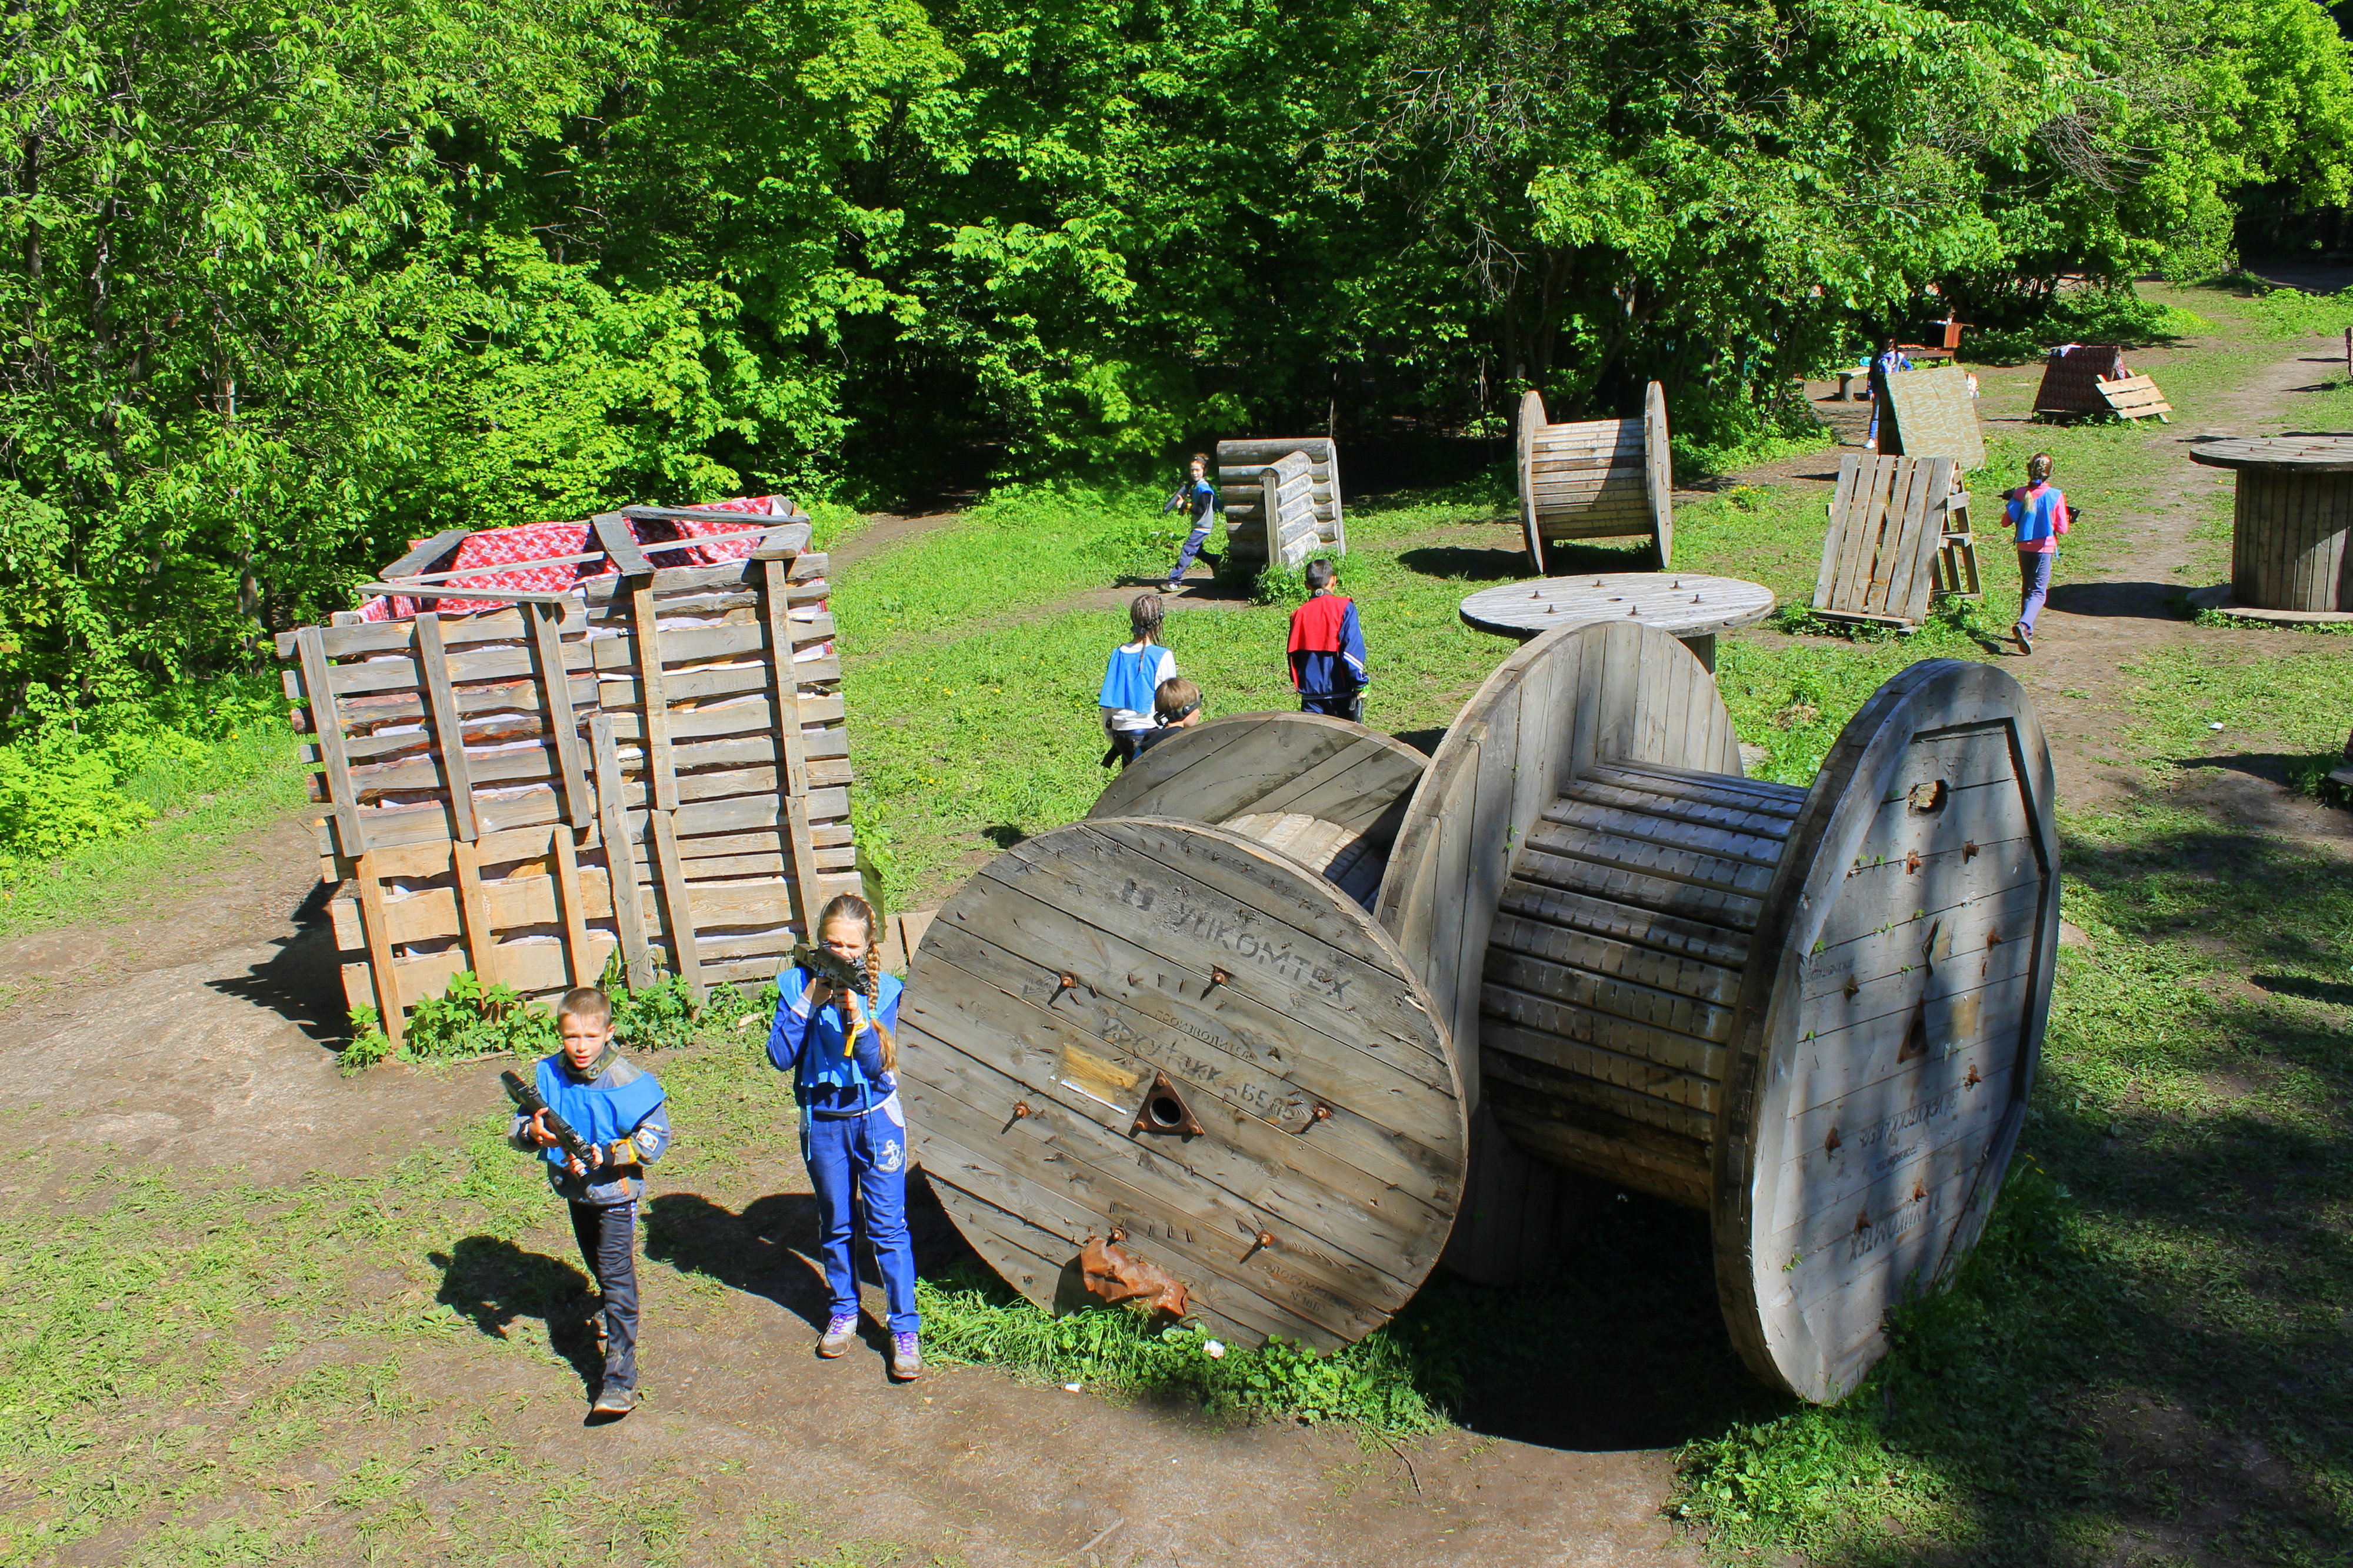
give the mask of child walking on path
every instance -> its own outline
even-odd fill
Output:
[[[567,993],[557,1006],[562,1049],[536,1065],[536,1088],[546,1107],[592,1147],[586,1163],[566,1154],[542,1111],[516,1116],[509,1132],[512,1146],[544,1153],[551,1186],[569,1205],[575,1239],[600,1292],[607,1348],[603,1382],[591,1415],[618,1417],[634,1409],[638,1378],[635,1353],[640,1311],[634,1263],[638,1205],[643,1194],[643,1169],[665,1154],[671,1137],[659,1080],[629,1062],[613,1046],[610,999],[598,988],[584,987]]]
[[[1159,686],[1178,674],[1172,653],[1159,643],[1165,611],[1157,594],[1138,595],[1131,604],[1132,640],[1111,652],[1099,697],[1099,713],[1110,747],[1102,763],[1108,767],[1115,761],[1123,769],[1134,760],[1143,736],[1155,728],[1155,694]]]
[[[818,1205],[825,1270],[832,1302],[817,1353],[830,1360],[845,1353],[857,1335],[860,1308],[853,1247],[858,1208],[882,1282],[892,1344],[890,1375],[899,1382],[913,1381],[921,1372],[914,1262],[905,1213],[907,1152],[905,1119],[895,1085],[895,1026],[902,984],[881,970],[876,914],[863,899],[844,893],[827,903],[816,924],[821,948],[863,978],[862,990],[845,990],[800,964],[788,964],[779,974],[780,1002],[766,1049],[776,1068],[794,1073],[803,1154]]]
[[[1184,510],[1190,513],[1192,526],[1175,566],[1160,590],[1163,594],[1174,591],[1178,586],[1206,542],[1216,518],[1224,511],[1224,502],[1207,478],[1208,454],[1197,453],[1189,459],[1187,481],[1173,494],[1164,509],[1164,515]]]
[[[2068,532],[2073,519],[2063,492],[2049,482],[2053,462],[2049,453],[2038,453],[2030,458],[2027,468],[2028,485],[2007,492],[2006,514],[2014,526],[2021,584],[2021,610],[2012,632],[2022,654],[2031,655],[2036,619],[2049,595],[2060,537]]]
[[[1292,616],[1288,647],[1290,670],[1303,712],[1322,713],[1362,722],[1363,690],[1369,683],[1364,642],[1354,602],[1338,593],[1336,570],[1328,559],[1319,558],[1306,563],[1305,579],[1311,595]]]

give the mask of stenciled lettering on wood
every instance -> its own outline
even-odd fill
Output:
[[[1355,980],[1339,975],[1294,952],[1287,941],[1279,946],[1250,928],[1263,916],[1230,904],[1208,905],[1186,891],[1166,892],[1130,877],[1119,895],[1122,902],[1146,913],[1157,910],[1167,927],[1231,952],[1296,984],[1309,987],[1337,1006],[1346,1006],[1346,993]]]

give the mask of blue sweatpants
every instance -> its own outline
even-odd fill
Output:
[[[2018,552],[2021,578],[2021,609],[2019,620],[2031,635],[2034,629],[2036,619],[2047,598],[2057,552],[2039,552],[2021,549]]]
[[[865,1233],[883,1284],[891,1332],[917,1332],[921,1324],[915,1303],[915,1269],[906,1217],[907,1141],[894,1098],[861,1115],[836,1118],[803,1112],[802,1150],[818,1205],[824,1265],[834,1314],[857,1314],[860,1305],[853,1252],[857,1205],[862,1203]]]
[[[1172,584],[1181,581],[1201,551],[1210,533],[1214,513],[1208,513],[1198,521],[1182,546],[1178,561],[1167,579]]]

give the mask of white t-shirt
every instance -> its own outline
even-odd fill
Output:
[[[1111,709],[1110,725],[1113,730],[1126,731],[1149,730],[1156,727],[1156,718],[1151,710],[1138,711],[1124,708]],[[1149,687],[1155,689],[1163,682],[1175,677],[1178,672],[1172,652],[1165,647],[1154,645],[1144,651],[1145,655],[1157,655],[1157,665],[1150,667]]]

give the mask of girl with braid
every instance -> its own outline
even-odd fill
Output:
[[[802,1152],[818,1205],[825,1271],[831,1296],[829,1315],[816,1352],[828,1360],[845,1353],[858,1335],[860,1306],[853,1248],[857,1213],[862,1206],[865,1235],[883,1284],[892,1343],[891,1375],[901,1383],[915,1380],[921,1371],[913,1257],[905,1214],[907,1149],[905,1118],[896,1089],[894,1032],[902,983],[881,971],[876,913],[865,900],[845,893],[826,903],[816,924],[823,950],[865,977],[862,991],[843,990],[802,964],[789,964],[779,973],[780,1003],[766,1048],[774,1067],[795,1074]]]

